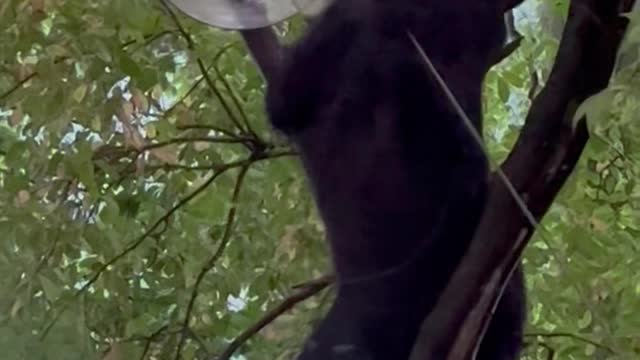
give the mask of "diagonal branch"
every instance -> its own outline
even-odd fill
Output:
[[[222,83],[227,92],[231,98],[233,103],[240,115],[243,124],[247,131],[255,138],[259,138],[258,136],[252,128],[247,115],[245,111],[243,106],[241,105],[237,94],[222,73],[218,65],[214,64],[213,68],[218,78]]]
[[[187,43],[188,49],[193,50],[194,48],[194,43],[193,39],[188,31],[183,27],[181,22],[179,21],[178,17],[169,4],[166,0],[160,0],[161,4],[171,19],[178,29],[179,33],[180,33]]]
[[[177,106],[183,103],[198,87],[204,80],[204,76],[200,76],[182,96],[168,108],[162,111],[167,114],[174,110]],[[229,49],[237,44],[233,42],[225,45],[221,47],[215,55],[214,55],[212,64],[207,67],[207,72],[217,63],[221,56],[225,54]]]
[[[224,128],[215,125],[207,124],[191,124],[189,125],[178,125],[175,127],[179,130],[203,130],[214,131],[220,133],[229,137],[237,137],[238,135]]]
[[[612,354],[616,354],[616,351],[610,347],[606,345],[583,336],[576,334],[567,332],[563,332],[545,333],[537,332],[539,333],[528,333],[523,336],[528,337],[538,338],[536,337],[544,338],[570,338],[575,340],[581,342],[592,345],[595,347],[603,349]]]
[[[238,144],[251,143],[255,142],[255,138],[251,137],[231,136],[233,137],[225,136],[203,136],[201,137],[181,137],[175,138],[160,142],[149,144],[144,146],[140,151],[146,151],[160,148],[176,144],[180,144],[200,142],[215,143]]]
[[[297,304],[311,297],[320,292],[333,283],[334,279],[333,276],[324,276],[317,279],[312,280],[304,284],[294,286],[294,292],[287,297],[279,304],[274,308],[269,311],[255,323],[240,334],[231,342],[217,358],[217,360],[229,360],[238,348],[261,330]]]
[[[258,142],[259,140],[248,126],[248,122],[246,123],[246,127],[240,122],[220,91],[216,86],[209,74],[209,69],[203,62],[202,58],[197,57],[196,62],[202,75],[204,80],[221,104],[228,117],[241,132],[254,136]],[[166,0],[160,0],[165,10],[169,15],[179,32],[185,40],[187,44],[187,48],[192,51],[195,49],[195,43],[191,35],[184,27],[178,18],[178,17]],[[233,99],[233,100],[239,108],[240,106],[236,99]],[[229,94],[232,98],[236,95],[232,92]],[[218,70],[214,64],[215,71],[220,75]],[[217,56],[216,61],[219,59]]]
[[[204,78],[206,83],[210,89],[214,94],[221,104],[224,110],[229,118],[233,123],[241,132],[246,133],[250,130],[244,128],[227,102],[220,91],[216,86],[213,80],[210,76],[208,71],[205,66],[201,58],[197,58],[196,61],[201,72]],[[234,96],[232,93],[230,96]]]
[[[164,325],[147,337],[145,339],[145,345],[139,359],[144,360],[146,357],[147,353],[151,350],[151,346],[156,339],[165,332],[168,328],[168,326]]]
[[[10,96],[16,91],[18,90],[30,80],[37,76],[39,74],[36,72],[32,72],[26,76],[9,89],[0,95],[0,101],[2,101]]]

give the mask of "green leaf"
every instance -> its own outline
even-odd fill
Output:
[[[498,89],[498,94],[502,102],[506,104],[509,100],[510,94],[509,84],[502,77],[498,77],[497,81]]]
[[[40,284],[44,292],[47,299],[52,302],[58,299],[62,291],[62,289],[52,281],[45,277],[39,274],[38,279],[40,280]]]
[[[594,124],[602,123],[607,118],[610,113],[610,108],[613,102],[615,94],[613,91],[606,89],[586,99],[578,108],[574,116],[573,120],[574,124],[585,116],[590,126],[595,126]]]

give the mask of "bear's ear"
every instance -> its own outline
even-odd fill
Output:
[[[524,0],[501,0],[502,4],[502,8],[504,12],[508,11],[512,9],[521,4]]]

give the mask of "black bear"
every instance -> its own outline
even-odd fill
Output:
[[[297,146],[312,186],[317,204],[326,227],[337,278],[337,297],[330,311],[307,342],[299,360],[407,360],[423,319],[432,308],[469,244],[486,203],[489,173],[486,157],[426,67],[423,59],[408,36],[409,31],[428,55],[478,130],[482,129],[481,91],[484,77],[505,42],[504,11],[522,0],[334,0],[301,41],[288,52],[282,71],[267,88],[267,113],[274,127],[287,135]],[[479,360],[514,360],[520,351],[525,304],[522,276],[519,271],[510,282],[481,347]]]

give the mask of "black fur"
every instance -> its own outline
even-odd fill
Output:
[[[484,76],[504,41],[505,33],[501,0],[336,0],[302,40],[288,55],[284,70],[268,88],[267,109],[272,125],[288,135],[299,148],[326,226],[338,280],[337,298],[330,311],[307,343],[300,360],[402,360],[407,358],[422,320],[433,306],[467,247],[486,203],[488,171],[486,158],[426,68],[424,62],[407,36],[407,29],[416,37],[478,130],[482,129],[481,89]],[[519,351],[524,313],[524,292],[519,271],[510,284],[483,343],[479,360],[515,360]]]

